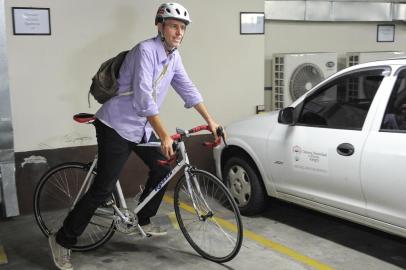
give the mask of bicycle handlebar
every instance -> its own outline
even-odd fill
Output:
[[[210,131],[208,125],[201,125],[188,130],[185,130],[177,129],[177,133],[173,135],[171,135],[172,140],[179,142],[184,137],[186,137],[193,133],[196,133],[200,131],[205,130]],[[219,126],[216,131],[216,133],[218,137],[214,142],[203,142],[203,145],[207,147],[213,148],[217,146],[221,143],[221,139],[223,139],[224,144],[227,145],[225,139],[225,134],[223,128],[224,127]],[[168,165],[176,161],[176,154],[172,156],[167,160],[158,160],[157,163],[163,166]],[[176,148],[176,142],[175,144],[174,142],[175,146]]]
[[[182,130],[178,129],[176,134],[175,134],[171,136],[172,140],[176,141],[180,141],[183,137],[187,136],[190,134],[196,133],[201,131],[204,130],[210,131],[209,126],[207,125],[201,125],[188,130]],[[226,145],[224,132],[223,127],[219,126],[216,131],[216,133],[218,137],[214,142],[204,142],[203,145],[209,147],[215,147],[221,143],[221,137]]]
[[[172,140],[177,141],[181,140],[183,136],[188,136],[189,134],[196,133],[203,130],[207,130],[210,131],[208,125],[200,125],[188,130],[185,130],[177,129],[177,133],[171,136]],[[96,119],[94,115],[95,114],[85,113],[81,113],[74,115],[73,118],[76,122],[81,123],[85,123],[89,124],[93,123]],[[214,147],[220,144],[221,142],[220,136],[222,138],[225,144],[226,145],[224,133],[223,129],[220,125],[216,132],[218,137],[218,139],[213,142],[204,142],[203,145],[209,147]]]

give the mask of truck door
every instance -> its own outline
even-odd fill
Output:
[[[383,226],[393,226],[406,228],[406,205],[405,201],[406,193],[406,68],[398,70],[395,74],[393,88],[388,89],[386,98],[382,102],[376,117],[376,124],[372,129],[365,145],[361,166],[361,180],[367,203],[367,215],[372,218],[388,224]]]

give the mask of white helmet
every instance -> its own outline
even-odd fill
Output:
[[[156,25],[163,22],[167,19],[174,19],[183,21],[187,26],[191,21],[188,11],[181,5],[177,3],[165,3],[160,5],[157,12],[155,19],[155,25]]]

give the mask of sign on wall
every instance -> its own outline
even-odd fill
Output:
[[[395,38],[395,25],[393,24],[379,24],[381,25],[377,25],[377,42],[394,42]]]
[[[264,34],[265,29],[264,22],[264,13],[262,12],[240,12],[240,34]]]
[[[14,35],[51,35],[50,14],[50,8],[34,8],[16,7],[12,7],[13,31]]]

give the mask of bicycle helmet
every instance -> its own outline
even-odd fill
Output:
[[[177,3],[165,3],[160,5],[157,12],[155,19],[155,26],[159,23],[163,23],[166,19],[174,19],[179,20],[183,22],[187,25],[191,22],[188,11],[181,5]]]

